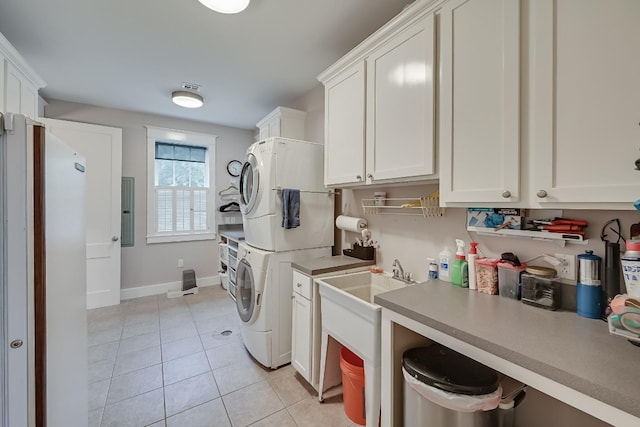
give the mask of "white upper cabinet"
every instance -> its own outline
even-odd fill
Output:
[[[303,140],[305,139],[305,124],[306,112],[284,107],[277,107],[257,124],[259,131],[258,136],[258,140],[263,140],[270,137],[279,137]]]
[[[531,2],[532,52],[532,127],[531,150],[533,162],[531,173],[531,206],[546,206],[581,207],[585,204],[600,203],[603,208],[616,208],[615,203],[625,203],[621,208],[632,209],[631,202],[640,197],[640,173],[634,169],[634,163],[640,156],[640,2],[636,0],[536,0]]]
[[[454,202],[495,205],[496,203],[517,202],[521,199],[520,167],[520,2],[516,0],[452,0],[443,5],[440,18],[441,68],[439,115],[440,121],[440,199],[443,204]]]
[[[338,185],[359,184],[364,182],[365,172],[365,73],[365,63],[361,61],[340,72],[325,83],[325,185],[330,186]]]
[[[0,112],[4,112],[19,113],[32,118],[38,117],[38,90],[46,85],[44,81],[35,73],[21,56],[2,34],[0,34]]]
[[[433,12],[425,11],[426,1],[408,8],[318,77],[325,87],[325,185],[330,187],[416,181],[436,178],[434,114],[435,46],[435,20]]]
[[[424,178],[435,173],[434,108],[434,83],[435,19],[433,14],[429,14],[374,50],[366,59],[367,85],[366,110],[366,161],[367,177],[370,182],[383,180]]]

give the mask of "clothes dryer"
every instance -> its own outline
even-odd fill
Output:
[[[274,369],[291,361],[293,273],[291,263],[329,255],[332,251],[330,247],[280,252],[265,251],[251,246],[244,242],[239,245],[236,284],[236,307],[241,320],[241,334],[244,345],[254,358],[263,365]]]
[[[324,188],[323,180],[324,156],[323,144],[282,138],[270,138],[253,144],[247,149],[247,156],[240,175],[240,207],[242,214],[245,237],[245,241],[251,246],[270,251],[285,251],[333,246],[334,193]],[[300,190],[300,227],[288,229],[282,226],[283,204],[282,191],[285,187]]]

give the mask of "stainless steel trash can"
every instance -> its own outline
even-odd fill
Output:
[[[405,427],[495,427],[499,425],[498,408],[502,392],[497,373],[491,369],[438,343],[427,347],[416,348],[405,351],[403,355],[404,394],[403,411]]]

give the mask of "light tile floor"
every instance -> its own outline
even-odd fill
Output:
[[[324,403],[319,403],[314,389],[289,365],[273,370],[264,368],[252,358],[243,346],[239,332],[239,321],[234,304],[219,285],[199,289],[199,294],[170,299],[163,295],[127,300],[118,305],[88,311],[89,338],[89,427],[136,426],[198,427],[203,426],[305,426],[356,426],[344,414],[340,387],[330,391]],[[231,331],[229,335],[221,333]]]

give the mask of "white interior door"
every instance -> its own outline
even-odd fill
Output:
[[[121,248],[120,243],[121,221],[122,133],[122,129],[53,119],[38,119],[46,125],[47,130],[84,156],[86,160],[86,173],[87,187],[86,208],[87,228],[86,232],[87,244],[87,309],[119,304],[120,300],[120,264]]]
[[[46,157],[46,190],[46,286],[47,376],[46,380],[47,404],[47,425],[51,427],[82,425],[78,420],[86,420],[88,416],[88,375],[86,272],[85,254],[86,246],[85,203],[86,185],[85,160],[73,149],[56,138],[47,135],[45,147]]]

